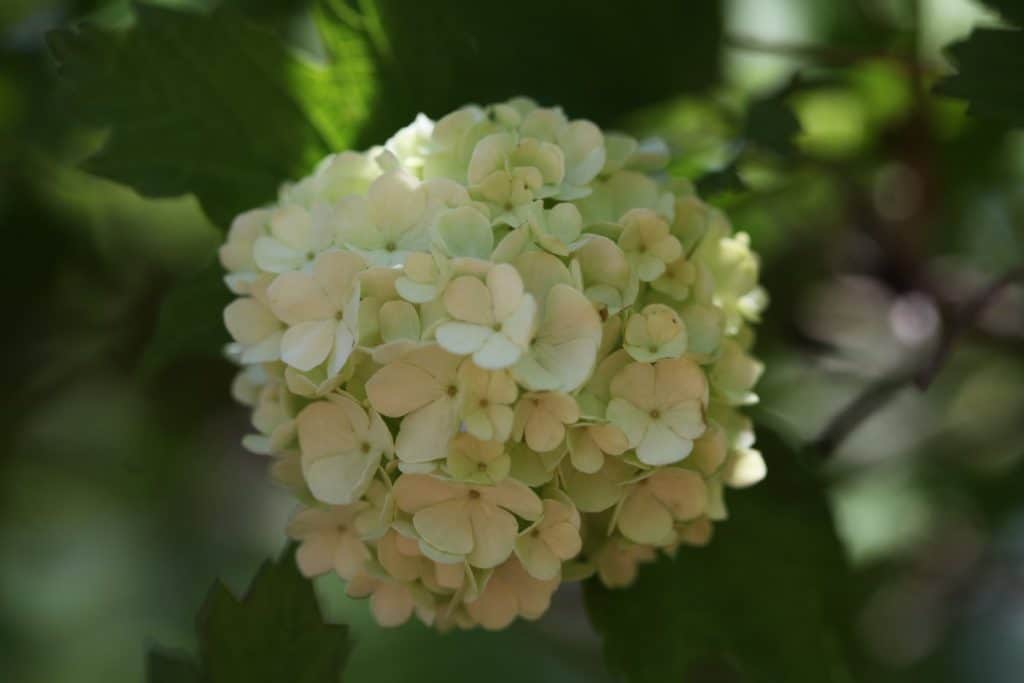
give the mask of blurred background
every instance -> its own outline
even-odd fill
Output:
[[[705,47],[716,73],[709,83],[681,83],[678,96],[621,98],[599,112],[568,111],[640,135],[664,135],[677,157],[671,172],[695,179],[704,196],[725,209],[760,252],[771,305],[756,346],[767,367],[756,417],[799,442],[818,439],[839,534],[854,569],[852,628],[877,681],[1016,683],[1024,679],[1024,333],[1024,134],[997,120],[968,117],[964,102],[933,95],[932,83],[955,68],[943,47],[1000,18],[970,0],[731,0],[712,12],[718,27]],[[213,353],[162,354],[149,345],[155,334],[172,334],[176,323],[160,303],[184,279],[209,264],[221,234],[193,197],[153,199],[77,168],[104,143],[104,131],[70,116],[57,95],[55,62],[46,49],[47,32],[85,18],[116,26],[132,21],[127,2],[95,0],[4,0],[0,5],[0,221],[8,241],[3,290],[7,303],[0,453],[0,678],[17,683],[116,683],[141,680],[148,647],[194,648],[193,617],[214,577],[241,590],[262,558],[280,551],[291,502],[265,475],[266,461],[240,448],[248,413],[229,399],[230,365]],[[370,626],[366,604],[346,602],[337,584],[325,579],[320,586],[332,616],[352,622],[358,641],[348,680],[404,680],[418,659],[380,657],[399,645],[432,661],[435,680],[450,680],[457,667],[487,666],[497,652],[530,659],[529,681],[605,680],[598,647],[572,588],[562,590],[550,615],[497,636],[470,633],[437,642],[416,626],[385,633]],[[299,50],[322,51],[302,2],[239,2],[249,20],[267,23]],[[959,330],[926,392],[909,379],[950,328]],[[371,112],[360,143],[378,142],[401,122]],[[964,304],[1009,273],[973,316],[963,317]],[[835,420],[855,400],[865,411]]]

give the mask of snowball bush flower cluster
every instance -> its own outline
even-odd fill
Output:
[[[220,253],[228,285],[238,297],[224,311],[232,356],[242,365],[233,394],[252,409],[253,433],[243,440],[250,450],[272,456],[272,474],[303,503],[287,531],[299,544],[296,558],[304,575],[339,574],[352,596],[367,597],[379,623],[396,626],[415,616],[439,627],[503,628],[518,617],[538,619],[560,583],[595,575],[609,587],[626,586],[656,553],[709,542],[713,523],[726,518],[723,487],[753,485],[766,471],[741,407],[757,400],[752,390],[763,368],[751,354],[752,330],[766,299],[758,284],[758,261],[744,233],[734,233],[725,215],[698,200],[689,184],[666,176],[667,148],[660,141],[641,142],[521,98],[485,107],[467,106],[434,122],[422,116],[380,148],[331,155],[307,178],[282,188],[277,204],[238,216]]]

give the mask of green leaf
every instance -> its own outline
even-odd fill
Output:
[[[326,153],[348,147],[366,114],[372,91],[366,79],[368,61],[355,42],[345,56],[346,62],[328,68],[292,53],[276,36],[227,9],[205,14],[138,5],[135,25],[117,32],[86,24],[49,33],[49,47],[57,62],[65,105],[85,123],[110,130],[105,146],[85,164],[90,171],[127,184],[149,196],[173,196],[194,192],[213,221],[225,228],[234,214],[272,200],[281,182],[306,174]]]
[[[223,280],[223,271],[218,262],[214,259],[204,268],[178,281],[168,292],[162,301],[156,328],[141,361],[140,371],[144,377],[151,378],[179,358],[187,356],[219,357],[229,338],[223,322],[223,310],[233,298]]]
[[[1003,120],[1017,126],[1024,126],[1024,79],[1020,78],[1024,70],[1024,30],[981,28],[973,31],[967,39],[953,44],[948,51],[959,72],[939,82],[936,91],[940,94],[968,100],[968,112],[979,117]]]
[[[157,651],[152,651],[148,654],[146,667],[147,671],[146,679],[147,683],[200,683],[201,679],[200,673],[194,663],[180,655]]]
[[[200,654],[205,681],[212,683],[282,683],[337,683],[350,651],[351,643],[347,626],[324,623],[312,583],[300,574],[294,561],[294,546],[289,546],[276,561],[267,561],[261,567],[244,597],[237,600],[221,582],[215,583],[204,604],[199,617]]]
[[[359,3],[370,8],[361,22],[376,46],[383,73],[380,107],[384,120],[376,121],[370,140],[407,121],[419,110],[437,117],[469,102],[486,103],[518,95],[530,96],[547,105],[562,105],[571,116],[590,118],[602,124],[613,123],[625,113],[684,92],[706,89],[717,81],[719,69],[719,43],[722,27],[722,7],[718,0],[634,0],[628,3],[596,2],[589,0],[522,0],[512,3],[475,2],[464,0],[435,0],[431,2],[408,2],[404,0],[377,0]],[[338,8],[342,0],[332,0],[329,5]]]
[[[592,580],[586,586],[587,611],[604,640],[605,656],[611,668],[631,683],[707,681],[710,674],[725,676],[724,680],[762,683],[826,683],[852,680],[845,654],[847,607],[844,603],[850,576],[821,487],[782,440],[762,429],[760,443],[768,465],[768,479],[751,489],[731,492],[727,499],[731,518],[716,526],[714,538],[705,549],[681,549],[674,560],[666,558],[642,569],[636,585],[626,590],[609,590]]]

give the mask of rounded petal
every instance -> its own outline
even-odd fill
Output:
[[[381,414],[390,417],[402,417],[444,396],[445,387],[441,386],[437,379],[424,369],[400,359],[379,369],[366,383],[366,392],[372,406]]]
[[[240,298],[231,302],[224,310],[224,319],[225,325],[232,337],[241,344],[254,345],[265,339],[280,327],[280,323],[266,306],[252,298]]]
[[[668,427],[658,421],[653,421],[648,427],[641,442],[636,447],[637,455],[640,461],[651,466],[665,465],[681,461],[689,454],[692,449],[693,441],[679,436]]]
[[[473,566],[484,569],[492,568],[504,562],[512,553],[518,529],[518,525],[514,517],[508,512],[489,504],[475,503],[468,506],[468,513],[473,535],[473,547],[467,558],[468,562]]]
[[[284,334],[281,341],[281,357],[284,362],[300,371],[305,372],[309,371],[326,360],[332,349],[334,344],[337,325],[333,319],[304,322],[289,328]]]
[[[491,294],[487,286],[477,278],[470,276],[460,276],[451,281],[446,288],[443,297],[445,307],[451,316],[460,321],[485,326],[490,326],[494,324],[495,320],[492,309]]]
[[[428,544],[444,552],[456,555],[466,555],[474,550],[474,536],[467,510],[466,500],[449,500],[421,509],[413,515],[413,524],[416,530]]]
[[[665,538],[671,534],[673,526],[673,520],[669,511],[650,495],[643,491],[633,491],[625,500],[619,512],[617,523],[619,529],[626,538],[637,543],[656,545],[663,542]]]

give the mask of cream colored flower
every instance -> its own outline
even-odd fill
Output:
[[[251,283],[259,277],[260,272],[253,255],[254,244],[257,239],[269,233],[272,211],[268,209],[256,209],[241,214],[232,221],[225,244],[219,248],[218,255],[221,264],[227,272],[225,282],[235,294],[248,294]]]
[[[670,234],[669,224],[650,209],[633,209],[625,214],[621,220],[623,228],[617,244],[625,253],[639,281],[648,282],[656,280],[665,273],[667,264],[676,261],[682,254],[682,248],[678,240]]]
[[[357,500],[369,487],[383,457],[392,453],[394,449],[391,435],[385,423],[375,412],[368,413],[352,399],[343,395],[331,395],[328,400],[312,403],[300,412],[296,419],[304,475],[311,492],[320,501],[335,504],[349,504]]]
[[[565,440],[566,426],[574,424],[579,418],[579,409],[574,399],[565,393],[555,392],[525,393],[517,404],[512,435],[517,440],[524,440],[531,449],[540,452],[553,450]]]
[[[581,386],[593,370],[602,336],[602,330],[600,318],[591,303],[577,290],[566,284],[559,283],[551,286],[543,300],[543,317],[527,353],[512,369],[512,374],[521,385],[533,391],[550,391],[573,392]]]
[[[235,299],[225,308],[223,316],[225,326],[235,342],[234,347],[229,349],[242,363],[263,363],[279,360],[281,356],[281,344],[285,329],[281,322],[274,314],[268,304],[265,284],[257,281],[251,284],[250,296]]]
[[[301,372],[309,371],[326,361],[326,374],[331,377],[341,371],[356,343],[360,292],[358,276],[365,264],[357,254],[333,250],[317,257],[311,272],[295,271],[279,275],[268,288],[267,293],[270,307],[274,314],[289,326],[281,340],[281,359],[290,366]]]
[[[516,383],[506,371],[489,371],[481,369],[471,362],[463,362],[458,371],[458,383],[460,388],[462,424],[468,433],[482,440],[506,441],[510,436],[513,424],[514,414],[512,406],[515,402],[518,394]]]
[[[507,223],[514,226],[520,224],[515,209],[534,200],[553,196],[557,194],[566,175],[564,152],[558,145],[527,137],[521,137],[510,130],[489,135],[476,143],[467,171],[467,180],[473,196],[487,203],[491,210],[493,220]]]
[[[703,409],[707,401],[707,382],[701,369],[691,361],[684,359],[659,360],[655,365],[634,362],[624,367],[611,382],[610,389],[612,398],[608,405],[607,416],[609,421],[623,430],[641,462],[653,466],[670,464],[685,459],[692,449],[694,440],[705,431]]]
[[[338,243],[359,253],[370,263],[379,266],[400,266],[411,253],[427,251],[430,244],[429,228],[438,212],[446,208],[468,204],[469,198],[464,188],[445,180],[420,181],[404,171],[391,171],[377,178],[369,187],[366,196],[352,195],[338,202],[335,214]]]
[[[465,433],[460,433],[452,440],[446,462],[446,470],[453,479],[464,482],[488,485],[495,484],[505,479],[509,474],[511,466],[511,459],[505,451],[502,443],[495,441],[484,441]]]
[[[535,579],[523,567],[518,559],[512,558],[495,569],[481,595],[475,600],[466,605],[467,612],[475,621],[488,630],[499,630],[505,628],[518,616],[532,621],[541,617],[548,609],[552,595],[559,585],[558,579],[542,580]]]
[[[350,580],[362,571],[364,562],[370,558],[370,554],[355,525],[355,518],[363,509],[363,503],[310,508],[301,510],[290,520],[287,530],[288,536],[300,542],[295,559],[303,576],[314,577],[334,570],[343,579]]]
[[[531,522],[540,517],[543,511],[541,500],[527,487],[513,479],[506,479],[493,486],[484,486],[458,483],[420,474],[403,474],[396,482],[394,492],[397,505],[402,511],[412,515],[413,526],[422,539],[421,549],[430,557],[432,550],[451,556],[465,557],[471,565],[482,568],[495,567],[507,559],[512,552],[518,531],[516,515]]]
[[[323,203],[331,204],[347,196],[365,193],[371,182],[381,174],[381,169],[370,155],[351,151],[344,151],[326,157],[317,166],[313,174],[296,183],[287,184],[280,190],[280,200],[282,204],[297,204],[308,207]]]
[[[552,253],[561,256],[568,256],[576,245],[583,228],[582,218],[577,207],[568,203],[560,203],[549,209],[544,208],[543,202],[537,201],[529,205],[522,213],[534,239],[539,246]]]
[[[748,354],[734,340],[726,339],[721,342],[719,354],[709,373],[711,387],[714,394],[731,405],[749,405],[757,402],[757,396],[752,390],[763,372],[764,365]]]
[[[634,542],[659,546],[669,545],[675,541],[674,525],[676,521],[688,521],[705,513],[708,498],[704,480],[698,473],[686,469],[665,467],[648,474],[630,486],[617,512],[616,521],[618,530],[628,539]]]
[[[638,292],[639,280],[633,272],[624,252],[611,240],[601,235],[590,235],[580,243],[574,254],[574,266],[578,273],[579,285],[588,299],[607,315],[614,315],[634,302]]]
[[[278,274],[310,267],[318,255],[332,245],[334,236],[330,210],[323,204],[310,209],[291,203],[274,210],[269,218],[269,234],[258,237],[253,244],[253,259],[262,271]]]
[[[571,559],[579,553],[582,547],[580,532],[581,519],[578,511],[569,503],[546,498],[543,502],[543,515],[540,520],[523,531],[517,540],[515,546],[515,553],[526,571],[536,579],[544,581],[559,578],[562,563]]]
[[[603,584],[610,588],[624,588],[629,586],[636,580],[639,564],[653,562],[656,558],[656,551],[652,546],[632,543],[617,537],[612,537],[605,542],[593,556],[592,560],[597,568],[598,576]]]
[[[360,574],[353,578],[346,587],[346,594],[353,598],[370,598],[371,611],[379,624],[386,627],[397,627],[408,621],[415,611],[423,622],[429,625],[433,622],[434,609],[433,600],[425,591],[415,589],[415,586],[395,580],[390,580],[366,574]]]
[[[624,432],[616,426],[609,424],[579,424],[568,430],[568,449],[572,466],[583,473],[592,474],[598,472],[603,465],[606,455],[622,455],[629,447],[629,442]]]
[[[563,461],[559,471],[564,490],[579,510],[585,513],[597,513],[614,507],[622,498],[625,492],[625,484],[638,470],[618,458],[605,458],[601,469],[592,474],[579,471],[570,463]]]
[[[654,362],[661,359],[680,357],[686,349],[687,343],[686,328],[679,316],[672,308],[662,304],[650,304],[639,313],[629,317],[625,329],[623,347],[633,359],[643,362]]]
[[[486,284],[474,276],[460,276],[451,281],[446,288],[443,296],[446,309],[452,320],[438,326],[435,333],[438,343],[447,350],[458,355],[471,355],[475,364],[484,369],[497,370],[514,365],[527,349],[533,329],[536,306],[533,297],[525,292],[522,280],[515,268],[507,264],[496,264],[487,272]]]
[[[420,464],[442,459],[447,456],[450,440],[456,431],[459,407],[458,368],[460,359],[437,346],[428,346],[407,354],[377,371],[365,385],[370,404],[384,416],[403,418],[396,440],[396,453],[403,463]]]

